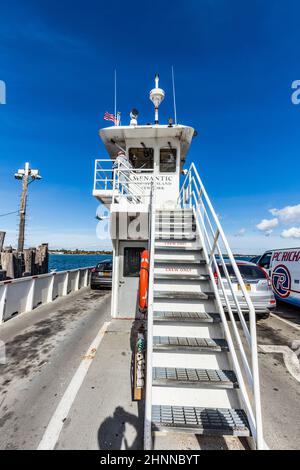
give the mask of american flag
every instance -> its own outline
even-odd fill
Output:
[[[105,112],[104,115],[103,119],[108,121],[112,121],[116,126],[117,124],[117,119],[115,115],[113,114],[111,114],[107,112]]]

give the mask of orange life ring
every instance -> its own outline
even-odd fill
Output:
[[[139,305],[140,311],[144,312],[146,310],[147,306],[148,289],[149,267],[149,254],[148,250],[144,250],[141,254],[140,276],[139,295]]]

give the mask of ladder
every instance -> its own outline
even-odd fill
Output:
[[[180,191],[177,208],[156,210],[155,191],[153,187],[151,212],[150,260],[147,338],[147,359],[144,444],[146,450],[152,449],[154,431],[189,433],[210,436],[225,436],[248,437],[252,448],[263,449],[265,445],[263,438],[257,352],[255,311],[217,216],[194,164],[192,164]],[[249,327],[235,293],[228,270],[228,259],[234,271],[248,309]],[[220,276],[220,264],[224,271],[225,279]],[[227,296],[228,285],[231,292],[230,301]],[[218,286],[213,275],[218,274]],[[223,284],[227,280],[227,293]]]

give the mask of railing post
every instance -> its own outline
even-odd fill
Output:
[[[84,279],[84,287],[87,287],[88,285],[88,279],[89,269],[87,269],[85,270]]]
[[[257,342],[256,319],[255,311],[254,313],[250,311],[249,316],[250,324],[251,346],[251,360],[252,364],[253,384],[254,403],[255,411],[256,426],[257,438],[257,447],[259,450],[263,450],[265,446],[263,435],[262,413],[261,408],[260,383],[259,374],[258,359]]]
[[[31,283],[27,297],[26,302],[25,311],[28,312],[33,310],[34,297],[35,289],[35,285],[37,277],[38,276],[35,276],[31,278]]]
[[[4,320],[5,310],[7,294],[8,286],[8,284],[5,284],[4,289],[3,287],[2,293],[0,299],[0,325]]]
[[[53,298],[53,294],[54,284],[55,273],[52,273],[51,280],[50,278],[50,283],[48,288],[47,299],[47,303],[48,303],[52,302]]]
[[[151,210],[150,244],[149,288],[148,293],[147,332],[147,355],[146,378],[145,410],[144,435],[144,448],[147,450],[151,450],[152,446],[152,367],[153,345],[153,293],[154,271],[154,258],[155,236],[155,222],[156,224],[155,215],[155,183],[152,187]]]
[[[69,271],[67,271],[65,275],[65,278],[63,288],[62,295],[65,296],[68,294],[68,287],[69,275]]]
[[[189,192],[188,196],[189,200],[189,208],[192,208],[192,173],[190,170],[189,175]]]
[[[94,178],[94,190],[98,189],[97,188],[97,168],[98,160],[95,160]]]
[[[79,289],[80,272],[80,271],[78,268],[78,271],[76,275],[75,283],[75,287],[74,291],[78,291]]]
[[[218,229],[217,230],[215,234],[214,240],[209,257],[209,265],[213,264],[212,263],[214,251],[215,251],[217,244],[220,233]]]

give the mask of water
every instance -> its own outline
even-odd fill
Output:
[[[64,254],[60,255],[56,254],[49,254],[49,271],[54,270],[58,271],[62,271],[72,269],[76,269],[80,267],[87,267],[94,266],[100,261],[104,259],[111,259],[113,255],[80,255]],[[252,256],[237,256],[238,259],[241,260],[249,261]]]
[[[56,254],[49,254],[49,271],[53,270],[60,271],[68,270],[72,269],[76,269],[80,267],[87,267],[94,266],[100,261],[106,259],[111,259],[113,255],[84,255],[62,254],[60,255]]]

